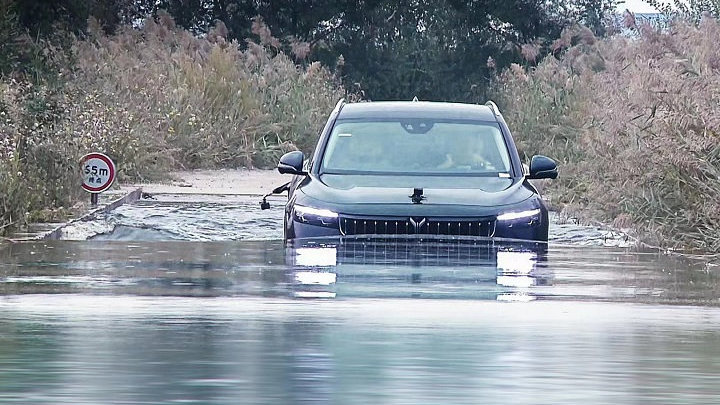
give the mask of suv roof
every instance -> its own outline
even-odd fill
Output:
[[[381,118],[416,118],[439,119],[471,119],[487,121],[498,121],[492,106],[460,103],[416,101],[381,101],[379,102],[364,102],[343,104],[337,119]]]

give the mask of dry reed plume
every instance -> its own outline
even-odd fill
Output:
[[[618,226],[632,225],[641,231],[646,241],[666,247],[720,251],[720,124],[720,25],[716,19],[706,18],[697,25],[680,22],[663,31],[644,26],[638,27],[632,36],[617,36],[606,39],[593,38],[583,29],[568,30],[556,44],[555,56],[549,56],[529,71],[517,66],[503,73],[496,89],[508,120],[523,151],[528,154],[545,153],[561,161],[561,178],[549,190],[554,201],[564,204],[567,209],[582,216],[614,222]]]
[[[161,13],[157,20],[147,20],[142,29],[126,27],[109,37],[91,20],[88,38],[72,40],[70,51],[59,51],[46,44],[38,44],[43,53],[57,62],[59,83],[51,85],[21,77],[0,77],[0,235],[12,225],[51,217],[58,207],[69,207],[79,194],[79,156],[90,151],[104,151],[117,162],[120,178],[148,179],[163,176],[169,169],[271,166],[284,151],[312,148],[329,112],[345,93],[338,81],[328,70],[316,63],[304,67],[277,49],[280,43],[259,20],[253,21],[253,31],[261,39],[260,44],[249,40],[245,46],[226,40],[227,30],[221,23],[202,39],[176,26],[169,15]],[[298,59],[307,54],[307,44],[294,43]]]

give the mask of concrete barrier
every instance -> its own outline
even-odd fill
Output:
[[[140,199],[142,195],[142,187],[138,187],[122,196],[103,205],[93,209],[80,217],[72,220],[29,239],[32,240],[56,240],[61,238],[63,233],[64,228],[75,223],[92,219],[98,214],[102,213],[106,213],[115,209],[124,204],[134,202]]]

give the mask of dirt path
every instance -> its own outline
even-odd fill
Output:
[[[161,183],[154,183],[132,184],[132,186],[142,187],[144,193],[155,194],[177,194],[190,195],[194,194],[213,195],[261,195],[290,180],[292,176],[279,174],[276,170],[251,170],[243,169],[233,170],[224,169],[220,170],[207,170],[183,171],[170,173],[175,180]]]

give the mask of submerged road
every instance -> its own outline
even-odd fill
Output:
[[[162,403],[235,404],[355,403],[616,404],[634,403],[709,404],[720,398],[720,295],[717,266],[702,261],[672,257],[633,247],[624,237],[590,227],[554,224],[549,248],[539,250],[516,244],[458,242],[340,241],[285,246],[279,239],[283,199],[275,199],[271,210],[260,211],[256,199],[242,196],[160,195],[154,200],[143,200],[66,231],[67,240],[20,243],[0,246],[0,403]]]

